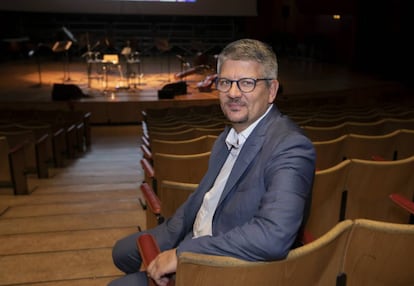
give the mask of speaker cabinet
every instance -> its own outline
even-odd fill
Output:
[[[182,95],[187,94],[187,85],[185,81],[178,81],[180,82],[171,83],[166,85],[160,90],[158,90],[158,98],[161,99],[170,99],[174,98],[175,95]]]
[[[52,90],[52,100],[57,101],[63,101],[67,100],[78,99],[84,97],[84,95],[82,91],[77,85],[69,84],[54,84]]]

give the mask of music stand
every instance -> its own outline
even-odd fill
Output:
[[[70,67],[69,54],[68,52],[69,50],[72,45],[72,41],[58,41],[53,45],[52,50],[53,52],[58,53],[65,53],[66,61],[64,62],[63,71],[63,81],[71,81],[70,76]]]
[[[42,81],[41,70],[41,66],[39,57],[38,52],[39,54],[39,44],[38,47],[35,49],[31,50],[28,52],[28,56],[30,57],[34,56],[36,61],[37,66],[38,76],[39,81],[38,84],[33,85],[33,87],[42,87]]]
[[[132,87],[137,88],[137,85],[141,85],[141,79],[143,75],[141,71],[141,61],[139,57],[139,52],[135,51],[130,53],[126,56],[126,64],[127,70],[126,68],[126,73],[128,80],[128,84],[134,86]],[[132,67],[136,65],[136,69]],[[138,79],[138,84],[137,81],[137,77]]]

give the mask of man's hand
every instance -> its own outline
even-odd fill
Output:
[[[177,266],[177,260],[176,249],[172,249],[160,253],[149,265],[147,269],[148,276],[154,280],[157,285],[162,286],[166,286],[170,278],[165,275],[171,274],[176,272]]]

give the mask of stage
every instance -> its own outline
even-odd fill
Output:
[[[129,124],[138,123],[142,120],[141,111],[150,108],[181,107],[195,105],[209,105],[218,103],[217,92],[213,89],[209,92],[200,92],[197,87],[197,83],[201,81],[215,70],[204,69],[180,79],[174,76],[184,70],[179,59],[171,56],[141,57],[139,67],[133,65],[128,68],[136,68],[131,78],[126,76],[126,63],[121,61],[116,65],[108,65],[102,68],[102,64],[96,64],[88,65],[84,59],[72,59],[68,61],[63,58],[54,60],[38,61],[33,58],[12,61],[0,64],[0,107],[52,109],[70,109],[88,111],[92,112],[91,123],[96,124]],[[378,78],[374,76],[354,72],[346,67],[317,62],[307,59],[283,59],[279,60],[279,80],[283,87],[283,93],[278,96],[279,104],[292,105],[331,103],[349,101],[357,102],[363,101],[374,94],[374,97],[401,92],[402,87],[399,83]],[[55,85],[70,85],[82,91],[82,97],[58,101],[52,99],[52,90]],[[181,80],[185,81],[187,88],[187,94],[177,95],[170,99],[158,99],[158,91],[166,85],[174,83]]]

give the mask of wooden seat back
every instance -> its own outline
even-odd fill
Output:
[[[334,166],[339,163],[345,159],[344,155],[344,151],[346,142],[347,135],[343,135],[339,137],[331,140],[313,142],[316,154],[316,160],[315,164],[316,166],[316,170],[321,170],[333,167]]]
[[[313,285],[334,285],[342,263],[342,258],[345,252],[346,245],[352,226],[352,221],[344,221],[336,225],[336,226],[317,240],[303,246],[290,251],[286,259],[278,261],[264,262],[250,262],[226,256],[216,256],[193,253],[182,253],[179,257],[175,285],[179,286],[194,285],[206,286],[209,285],[216,285],[220,286],[229,285],[259,285],[263,286],[272,285],[288,285],[292,286]]]
[[[198,184],[206,173],[208,166],[208,161],[210,156],[210,152],[206,152],[202,153],[186,155],[177,155],[162,153],[157,153],[153,154],[154,169],[156,181],[160,182],[163,180],[169,180],[182,182],[187,183],[193,183]],[[160,198],[163,201],[162,195]]]
[[[198,186],[198,184],[192,183],[185,183],[176,181],[166,180],[162,180],[159,185],[159,195],[163,198],[162,203],[162,214],[167,218],[173,215],[178,208],[187,200],[188,196],[194,192]]]
[[[344,257],[342,272],[346,274],[346,286],[357,286],[362,285],[367,286],[390,285],[414,285],[414,280],[412,259],[414,256],[414,225],[406,224],[400,224],[362,219],[357,219],[354,223],[347,247],[346,255]]]
[[[0,186],[4,188],[12,188],[14,194],[29,194],[29,189],[26,174],[26,172],[24,146],[23,144],[10,148],[7,138],[3,136],[0,136]]]
[[[400,223],[409,223],[410,215],[406,212],[397,206],[389,199],[389,195],[396,192],[408,198],[414,198],[414,178],[413,174],[414,166],[414,156],[408,158],[394,161],[375,161],[352,159],[346,183],[347,197],[345,218],[354,219],[363,218],[382,221]]]
[[[343,219],[345,206],[342,205],[344,192],[349,169],[351,162],[350,160],[346,160],[333,167],[324,170],[316,171],[313,186],[310,213],[305,228],[313,237],[315,239],[327,232],[341,220]]]
[[[151,148],[152,152],[156,153],[156,152],[160,153],[175,154],[177,155],[182,154],[182,155],[187,154],[194,154],[207,152],[211,151],[213,145],[217,137],[218,136],[212,135],[202,135],[204,136],[197,137],[193,139],[183,140],[162,140],[156,139],[152,140],[151,144]]]

